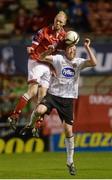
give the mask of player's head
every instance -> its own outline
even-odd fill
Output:
[[[54,26],[55,30],[60,30],[65,24],[66,26],[67,17],[66,13],[64,11],[60,11],[56,16],[54,19]]]
[[[68,60],[73,60],[75,58],[76,54],[76,46],[73,44],[69,45],[66,45],[65,53]]]

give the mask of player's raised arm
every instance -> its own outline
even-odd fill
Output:
[[[96,58],[92,51],[90,47],[90,44],[91,42],[89,38],[86,38],[84,42],[84,46],[87,51],[89,55],[90,60],[89,58],[84,65],[84,67],[89,67],[96,66],[97,62]]]

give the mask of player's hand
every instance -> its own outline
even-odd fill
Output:
[[[30,54],[34,51],[34,48],[32,47],[27,47],[27,51],[29,55]]]
[[[84,45],[85,47],[89,47],[91,42],[89,38],[86,38],[84,41]]]

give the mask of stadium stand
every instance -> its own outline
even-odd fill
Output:
[[[68,16],[70,19],[69,25],[77,30],[81,33],[92,33],[98,36],[102,36],[112,35],[112,26],[110,22],[111,22],[112,18],[112,1],[110,0],[106,1],[104,0],[94,1],[82,0],[84,1],[78,0],[70,0],[66,2],[65,0],[61,1],[57,0],[53,1],[52,0],[42,1],[32,0],[34,1],[28,0],[29,1],[23,0],[7,0],[3,1],[1,0],[0,3],[0,38],[5,38],[17,36],[29,35],[40,28],[41,27],[46,24],[46,21],[50,23],[51,23],[56,13],[60,10],[64,10],[67,12]],[[35,22],[36,20],[38,25],[35,26]],[[49,14],[48,12],[49,9]]]

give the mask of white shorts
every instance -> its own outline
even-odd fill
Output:
[[[34,82],[36,82],[43,87],[44,87],[48,88],[49,86],[50,81],[51,77],[51,73],[50,69],[47,65],[41,64],[34,60],[28,59],[28,81],[29,83]]]

